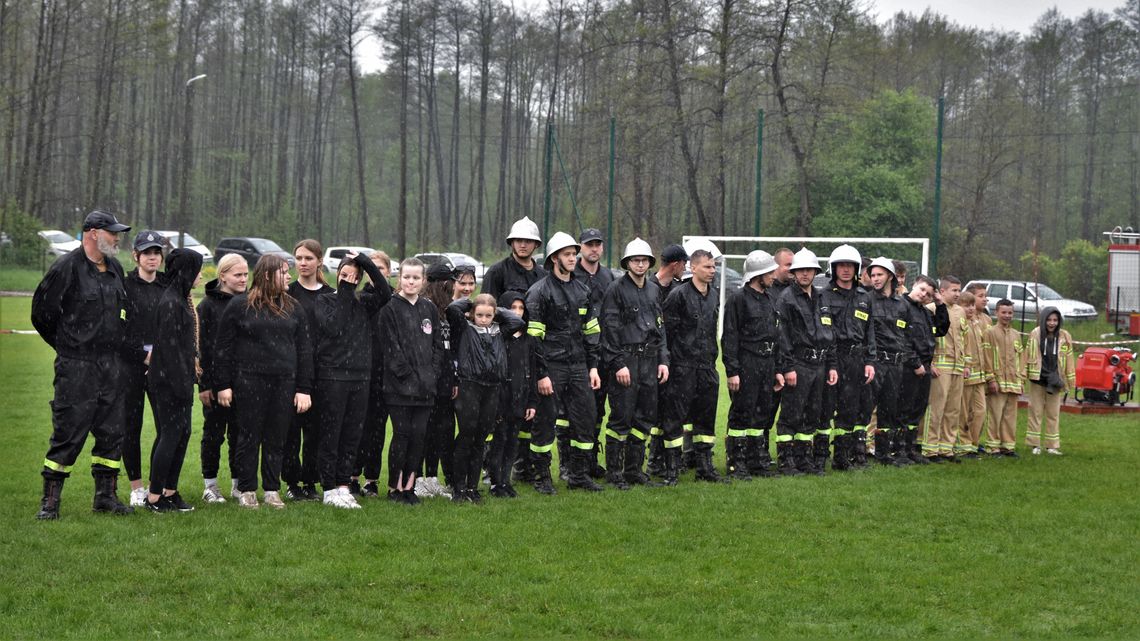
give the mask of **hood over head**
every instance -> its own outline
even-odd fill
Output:
[[[183,296],[189,295],[195,280],[202,269],[203,257],[198,252],[190,249],[177,248],[168,255],[166,262],[167,286],[173,288]]]

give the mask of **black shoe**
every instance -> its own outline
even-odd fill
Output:
[[[976,460],[980,458],[979,454],[975,452],[969,452],[959,457],[963,459]]]
[[[134,508],[124,504],[117,497],[117,478],[114,474],[93,474],[95,482],[96,489],[93,501],[93,513],[108,513],[116,515],[128,515],[134,512]]]
[[[158,513],[171,512],[177,511],[177,507],[172,503],[166,500],[165,497],[160,497],[159,500],[153,503],[148,499],[144,500],[144,506],[147,511]]]
[[[947,458],[939,455],[940,456],[935,456],[927,457],[926,460],[928,463],[937,464],[941,464],[947,462]]]
[[[378,486],[376,482],[368,482],[361,488],[361,496],[366,497],[378,497]]]
[[[351,495],[359,497],[363,497],[364,495],[362,488],[358,480],[354,479],[349,482],[349,491]]]
[[[468,498],[465,490],[457,489],[453,489],[452,495],[450,500],[454,503],[459,504],[468,502]]]
[[[421,503],[421,501],[419,497],[415,495],[414,490],[411,489],[400,492],[403,498],[403,502],[408,505],[417,505]]]
[[[505,493],[508,498],[517,498],[518,496],[517,491],[511,483],[506,483],[503,487]]]
[[[285,495],[287,498],[293,501],[302,501],[307,500],[306,496],[306,492],[303,486],[295,485],[288,485]]]
[[[323,501],[323,493],[317,490],[315,485],[311,484],[305,486],[304,489],[305,498],[302,500],[311,501]]]
[[[533,484],[533,488],[540,494],[551,496],[557,494],[557,492],[553,485],[548,471],[538,470],[535,474]]]
[[[194,511],[195,508],[191,505],[184,501],[179,492],[176,491],[174,494],[168,496],[164,495],[161,500],[166,502],[173,506],[174,510],[181,512],[189,512]]]
[[[610,473],[606,474],[605,479],[606,483],[619,490],[628,490],[632,488],[626,480],[623,473],[618,472],[616,473]]]
[[[45,477],[43,480],[43,496],[41,500],[41,507],[36,516],[36,520],[55,520],[59,518],[59,510],[62,488],[64,481],[62,478],[51,478]]]
[[[507,498],[510,496],[506,493],[504,485],[493,485],[489,491],[489,495],[494,498]]]
[[[1002,450],[1002,455],[1006,457],[1013,458],[1019,458],[1019,456],[1015,450]]]
[[[480,490],[476,489],[467,489],[468,500],[473,503],[477,504],[481,504],[483,500],[483,496]]]
[[[399,491],[389,489],[386,496],[388,501],[395,503],[400,504],[404,503],[403,493]]]

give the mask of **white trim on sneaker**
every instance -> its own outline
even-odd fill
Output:
[[[286,505],[281,498],[279,492],[275,491],[266,491],[263,495],[263,501],[265,504],[278,510],[285,509]]]
[[[1058,449],[1060,448],[1048,448],[1046,451],[1047,454],[1052,455],[1058,456],[1062,456],[1064,454]]]
[[[139,507],[140,506],[145,506],[148,492],[146,487],[140,487],[131,490],[130,495],[129,502],[131,506]]]
[[[226,500],[217,485],[207,485],[204,489],[202,499],[208,503],[225,503]]]
[[[253,509],[258,509],[259,507],[255,492],[241,492],[239,500],[239,505],[244,508]]]
[[[362,509],[362,506],[355,499],[348,487],[341,487],[339,488],[342,500],[346,503],[348,509]]]

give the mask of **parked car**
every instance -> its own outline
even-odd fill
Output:
[[[244,256],[251,271],[262,255],[277,255],[284,259],[290,268],[295,268],[295,260],[293,256],[284,250],[276,243],[268,239],[252,237],[230,237],[221,239],[214,252],[216,260],[220,261],[225,255],[233,253]]]
[[[1014,304],[1014,321],[1024,320],[1028,323],[1037,323],[1040,310],[1046,307],[1056,307],[1065,320],[1084,320],[1096,318],[1097,313],[1094,307],[1087,303],[1066,298],[1046,285],[1033,282],[997,280],[977,280],[969,282],[963,290],[975,283],[985,284],[987,289],[987,311],[991,316],[995,316],[997,302],[1003,298],[1009,299]]]
[[[81,245],[79,240],[60,230],[42,230],[37,234],[49,243],[47,253],[52,256],[58,257],[69,253]]]
[[[213,260],[213,256],[206,246],[192,236],[184,233],[182,235],[185,247],[194,250],[202,255],[204,264],[210,264]],[[179,232],[175,231],[158,231],[159,234],[166,238],[171,248],[179,248]]]
[[[371,255],[375,250],[366,247],[352,246],[338,246],[326,248],[322,261],[323,267],[326,273],[331,274],[335,272],[346,254],[350,252],[362,253],[366,255]]]
[[[461,265],[473,265],[475,269],[476,282],[481,284],[486,269],[483,263],[466,254],[451,252],[442,252],[438,253],[430,252],[417,254],[414,256],[426,264],[425,266],[430,267],[435,264],[446,263],[452,270]]]

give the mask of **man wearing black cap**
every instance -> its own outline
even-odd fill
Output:
[[[615,279],[613,272],[599,263],[604,251],[604,243],[602,233],[597,228],[587,228],[578,236],[581,249],[573,276],[587,285],[590,291],[589,304],[595,314],[600,314],[600,310],[606,291]],[[595,392],[596,422],[593,441],[595,453],[603,451],[599,439],[605,412],[609,374],[604,367],[604,362],[599,362],[599,375],[603,385]],[[590,472],[595,479],[605,476],[605,468],[595,463]],[[569,438],[559,437],[560,458],[568,446]]]
[[[685,270],[689,257],[683,246],[676,244],[670,244],[663,249],[661,256],[661,264],[656,272],[648,276],[648,280],[658,287],[659,305],[664,305],[665,300],[675,285],[680,283],[680,277]],[[651,429],[651,436],[649,446],[648,466],[647,470],[650,475],[660,476],[664,470],[664,458],[663,436],[664,432],[659,419]]]
[[[123,284],[123,269],[115,258],[120,234],[131,228],[119,223],[112,214],[97,210],[85,217],[82,246],[56,260],[37,288],[33,297],[31,319],[40,336],[57,352],[52,409],[53,431],[42,471],[44,489],[38,519],[58,519],[62,487],[82,449],[88,433],[94,433],[95,442],[92,452],[92,471],[96,488],[93,511],[128,515],[133,509],[121,503],[116,495],[116,482],[119,469],[123,432],[119,374],[120,354],[125,345],[126,295]]]

